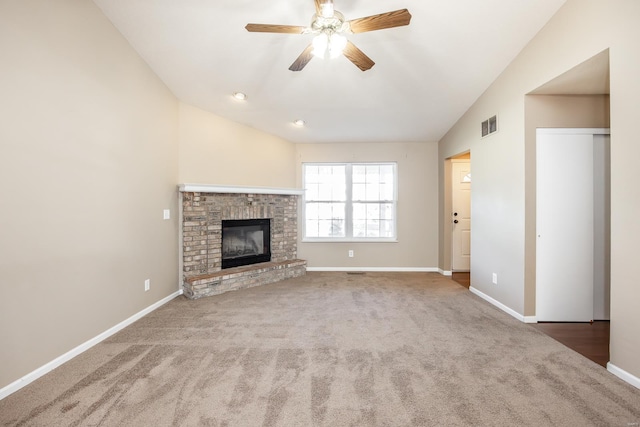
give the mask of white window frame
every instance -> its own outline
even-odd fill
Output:
[[[365,242],[369,243],[380,242],[397,242],[398,231],[397,226],[398,179],[397,162],[306,162],[302,164],[302,186],[305,190],[302,200],[301,214],[302,218],[302,242]],[[393,201],[379,201],[392,203],[393,221],[393,227],[394,235],[391,237],[353,237],[353,203],[352,192],[353,182],[352,173],[354,165],[368,165],[366,166],[378,165],[393,166]],[[345,237],[307,237],[306,228],[306,207],[307,203],[306,196],[306,166],[345,166],[346,193],[345,210],[345,225],[346,233]]]

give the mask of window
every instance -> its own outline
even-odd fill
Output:
[[[303,172],[305,193],[304,206],[304,239],[308,241],[347,240],[387,241],[396,239],[396,163],[342,163],[340,164],[303,164]]]

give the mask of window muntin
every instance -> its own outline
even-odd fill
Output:
[[[305,191],[304,210],[304,240],[376,240],[387,241],[396,239],[396,163],[343,163],[341,164],[303,164],[303,174]]]

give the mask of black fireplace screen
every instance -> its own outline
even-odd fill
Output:
[[[222,269],[264,262],[271,261],[270,244],[270,219],[253,219],[249,220],[222,220]]]

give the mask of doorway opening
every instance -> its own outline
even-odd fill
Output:
[[[536,252],[536,328],[593,361],[603,366],[608,362],[610,331],[609,317],[610,273],[610,219],[609,142],[608,129],[555,129],[538,129],[537,140],[536,231],[537,235]],[[572,212],[563,222],[558,220],[557,212]],[[571,158],[571,163],[566,163],[565,158]]]
[[[537,266],[539,260],[537,255],[539,239],[537,231],[537,134],[537,128],[608,128],[610,124],[609,91],[609,51],[605,50],[546,83],[529,93],[525,98],[526,157],[525,172],[526,190],[525,211],[525,316],[531,316],[537,324],[532,326],[603,366],[607,363],[609,355],[609,321],[609,308],[608,295],[596,292],[603,287],[594,286],[593,298],[594,308],[591,316],[586,316],[594,322],[555,322],[543,323],[544,315],[538,316],[539,307],[537,301],[539,280]],[[555,221],[570,223],[582,211],[572,206],[571,212],[562,212]],[[594,279],[598,277],[598,272],[608,271],[596,263],[604,261],[602,257],[593,257]],[[577,180],[576,176],[564,176],[563,180]],[[610,235],[607,231],[601,238],[608,239]],[[584,301],[589,302],[590,298],[585,294]],[[570,159],[574,161],[574,153],[570,153]],[[610,280],[609,274],[605,273],[607,282]],[[610,203],[606,201],[603,206],[608,207]],[[597,246],[602,243],[595,242]],[[597,307],[601,308],[599,313]]]

